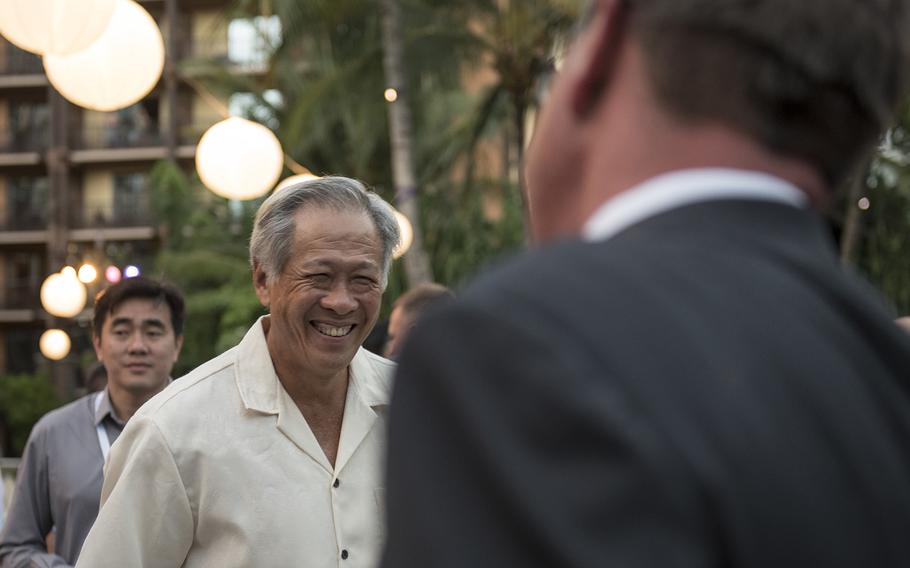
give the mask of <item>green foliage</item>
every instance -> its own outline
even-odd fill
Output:
[[[581,0],[527,0],[508,2],[489,0],[402,0],[404,55],[413,126],[414,149],[419,186],[420,224],[436,280],[456,288],[491,260],[521,246],[524,238],[524,220],[513,160],[520,145],[515,118],[536,107],[539,88],[552,71],[552,60],[580,9]],[[374,0],[271,0],[268,7],[281,20],[282,36],[264,75],[230,77],[211,65],[192,63],[198,78],[216,92],[246,91],[255,95],[259,111],[250,110],[250,116],[267,115],[288,155],[318,174],[339,174],[363,179],[388,200],[393,200],[387,105],[382,95],[387,85],[383,70],[379,3]],[[383,313],[407,285],[400,260],[393,268],[385,298]],[[258,14],[262,4],[256,0],[237,0],[234,14]],[[230,336],[221,319],[209,323],[209,332]],[[242,322],[247,315],[239,296],[227,305],[237,306],[236,319]],[[503,150],[498,160],[479,155]],[[206,306],[227,300],[214,294]],[[500,166],[474,167],[485,160]],[[280,93],[280,101],[266,95],[274,91]],[[168,263],[170,272],[182,270]]]
[[[12,448],[4,448],[10,455],[21,455],[31,429],[40,417],[60,405],[51,382],[46,375],[35,375],[21,374],[0,376],[0,420],[6,425]]]
[[[232,208],[228,201],[214,196],[202,187],[198,180],[188,178],[179,168],[168,162],[160,162],[151,175],[155,207],[166,238],[155,262],[156,273],[180,287],[185,296],[187,309],[183,350],[173,373],[179,376],[236,344],[255,319],[264,312],[253,290],[248,262],[246,242],[252,226],[252,219],[257,202],[239,204]]]
[[[867,185],[867,196],[871,205],[863,215],[864,233],[857,265],[894,305],[901,315],[910,315],[910,255],[907,250],[910,238],[910,171],[904,157],[893,153],[877,157],[873,163]]]

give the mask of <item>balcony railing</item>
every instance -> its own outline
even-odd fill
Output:
[[[7,129],[0,130],[0,152],[5,153],[40,152],[46,150],[49,146],[49,133],[48,129],[33,127],[28,129],[15,131]]]
[[[154,225],[154,217],[147,203],[135,203],[135,208],[128,211],[118,211],[111,213],[97,211],[93,212],[79,211],[74,212],[71,219],[72,227],[77,229],[96,228],[148,227]]]
[[[0,216],[0,230],[9,231],[30,231],[47,229],[48,225],[48,218],[46,210],[32,209],[21,210],[13,209]]]
[[[0,56],[0,74],[5,75],[23,75],[44,74],[41,58],[37,55],[20,50],[8,44],[5,55]]]
[[[14,282],[7,283],[0,291],[0,309],[30,309],[40,307],[40,301],[39,294],[41,283],[40,281],[30,282]]]
[[[83,127],[79,144],[80,149],[138,148],[151,147],[157,147],[164,144],[164,135],[155,127],[138,128],[125,125],[112,127]]]

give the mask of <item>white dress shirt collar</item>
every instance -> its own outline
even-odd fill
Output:
[[[809,199],[804,192],[789,182],[768,174],[752,171],[720,168],[680,170],[657,176],[627,190],[607,201],[585,223],[582,233],[584,239],[590,241],[607,240],[634,224],[667,211],[697,202],[726,199],[743,199],[773,201],[797,207],[806,207]]]

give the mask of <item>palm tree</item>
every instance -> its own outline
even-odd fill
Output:
[[[433,277],[429,261],[423,246],[422,232],[419,221],[418,189],[413,159],[412,119],[409,106],[410,98],[404,70],[403,43],[400,6],[397,0],[380,0],[382,19],[383,64],[386,80],[392,95],[388,108],[396,204],[401,212],[413,223],[413,241],[409,250],[404,257],[406,274],[410,286],[431,282]]]

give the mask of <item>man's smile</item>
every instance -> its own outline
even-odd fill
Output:
[[[341,337],[349,335],[356,325],[337,326],[314,321],[311,323],[316,330],[323,335],[331,337]]]

